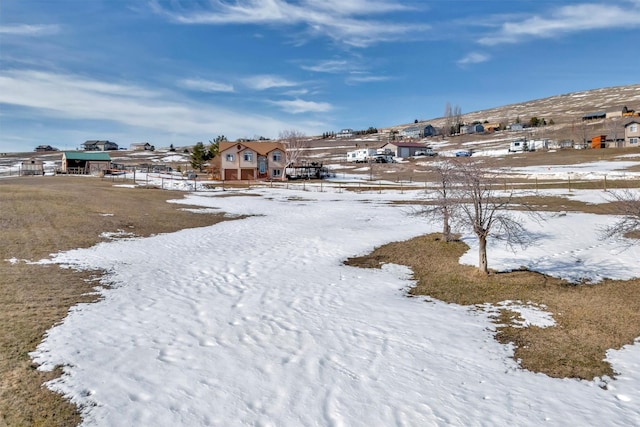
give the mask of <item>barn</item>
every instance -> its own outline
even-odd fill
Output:
[[[111,158],[109,154],[105,152],[63,152],[61,172],[67,174],[98,175],[111,168]]]
[[[22,176],[31,175],[44,175],[44,165],[42,160],[30,159],[21,163],[20,171]]]

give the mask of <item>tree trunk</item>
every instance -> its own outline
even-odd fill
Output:
[[[442,212],[443,216],[443,223],[442,240],[445,242],[449,242],[452,240],[451,237],[451,229],[449,223],[449,213],[447,208],[445,207]]]
[[[487,250],[487,236],[479,236],[479,270],[484,273],[488,274]]]

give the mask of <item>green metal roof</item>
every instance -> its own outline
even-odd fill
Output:
[[[111,161],[111,158],[109,154],[105,152],[64,152],[63,156],[68,160],[74,160],[95,161]]]

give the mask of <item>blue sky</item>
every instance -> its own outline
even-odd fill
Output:
[[[31,151],[38,144],[49,144],[62,149],[74,149],[87,139],[109,139],[123,146],[147,140],[158,147],[189,145],[224,135],[231,139],[261,136],[276,138],[281,131],[296,130],[311,135],[348,128],[384,127],[442,116],[447,102],[460,107],[463,113],[581,90],[638,83],[640,79],[640,0],[599,1],[307,0],[2,0],[0,7],[0,152]]]

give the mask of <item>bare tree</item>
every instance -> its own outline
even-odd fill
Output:
[[[457,105],[456,104],[453,111],[454,123],[454,127],[455,133],[459,133],[461,127],[463,123],[462,118],[462,112],[461,108]]]
[[[532,235],[524,228],[522,218],[517,217],[512,209],[514,202],[514,190],[499,189],[495,174],[483,167],[479,163],[468,159],[456,163],[456,175],[459,185],[455,214],[456,226],[462,229],[471,229],[479,241],[479,270],[484,273],[488,273],[487,246],[487,240],[490,236],[495,239],[502,240],[514,251],[516,246],[525,247],[533,240]],[[536,215],[532,209],[526,209],[529,215]]]
[[[611,192],[611,197],[610,201],[613,203],[614,209],[613,213],[621,217],[613,224],[600,229],[600,238],[603,240],[611,238],[615,238],[620,239],[624,237],[640,237],[640,190],[625,189],[623,190]],[[640,243],[640,240],[630,240],[628,244]]]
[[[306,136],[302,133],[296,130],[286,130],[279,133],[279,141],[285,145],[285,171],[283,171],[282,178],[284,181],[286,178],[286,168],[294,165],[298,163],[303,151],[306,147]]]
[[[451,161],[445,160],[436,164],[434,170],[436,177],[436,187],[432,190],[427,192],[427,203],[415,211],[415,215],[441,220],[443,228],[442,233],[442,241],[449,242],[453,240],[451,222],[455,215],[455,210],[458,202],[455,184],[456,180],[455,171],[455,163]]]
[[[619,117],[612,117],[605,120],[605,129],[607,133],[608,138],[613,142],[613,147],[621,147],[622,145],[621,143],[620,146],[617,140],[620,131],[619,124]]]
[[[453,114],[451,105],[448,101],[445,106],[444,119],[445,117],[445,123],[443,131],[444,136],[450,136],[452,132],[451,131],[453,127]]]

